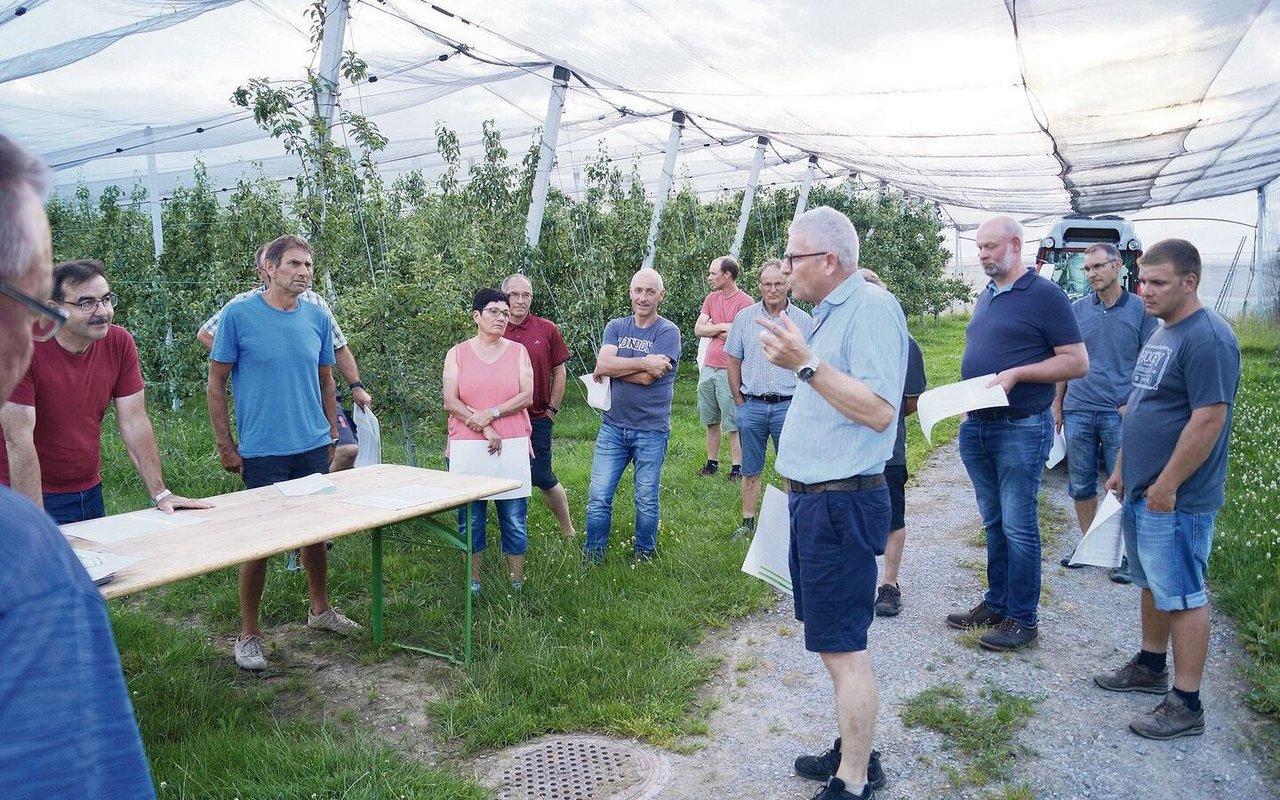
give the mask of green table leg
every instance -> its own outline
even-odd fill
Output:
[[[464,664],[469,664],[472,653],[473,612],[473,596],[470,588],[473,566],[473,549],[472,516],[468,505],[466,509],[466,545],[465,552],[466,574],[465,586],[464,643]]]
[[[383,529],[379,527],[372,531],[372,636],[374,641],[380,643],[383,638],[383,608],[384,594],[383,573]]]

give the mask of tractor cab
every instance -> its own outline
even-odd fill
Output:
[[[1068,215],[1054,224],[1049,234],[1041,240],[1036,259],[1037,269],[1041,275],[1056,282],[1072,300],[1087,294],[1091,289],[1083,268],[1086,248],[1095,243],[1108,243],[1114,245],[1120,252],[1124,267],[1120,275],[1121,284],[1128,291],[1138,293],[1138,275],[1137,260],[1142,254],[1142,244],[1136,237],[1132,222],[1115,215],[1088,216],[1084,215]]]

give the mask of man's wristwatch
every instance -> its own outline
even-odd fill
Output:
[[[501,417],[501,412],[499,407],[493,407],[491,411],[492,416],[495,420]]]
[[[821,361],[815,354],[803,365],[794,373],[798,380],[808,383],[813,377],[817,369],[821,365]]]
[[[172,496],[172,492],[166,488],[161,491],[152,497],[151,498],[152,506],[158,506],[158,503],[168,497]]]

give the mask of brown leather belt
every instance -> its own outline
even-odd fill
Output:
[[[872,475],[863,475],[816,483],[806,484],[787,479],[789,492],[806,493],[812,493],[836,491],[864,491],[886,485],[886,481],[883,473]]]

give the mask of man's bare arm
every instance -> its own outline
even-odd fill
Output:
[[[206,393],[207,404],[219,456],[225,470],[234,473],[242,473],[243,463],[236,444],[231,435],[227,393],[227,386],[232,364],[211,360]]]
[[[36,411],[34,407],[7,402],[0,406],[0,427],[2,427],[8,456],[11,488],[31,500],[38,506],[43,507],[41,473],[38,455],[34,445],[34,429],[36,421]]]

